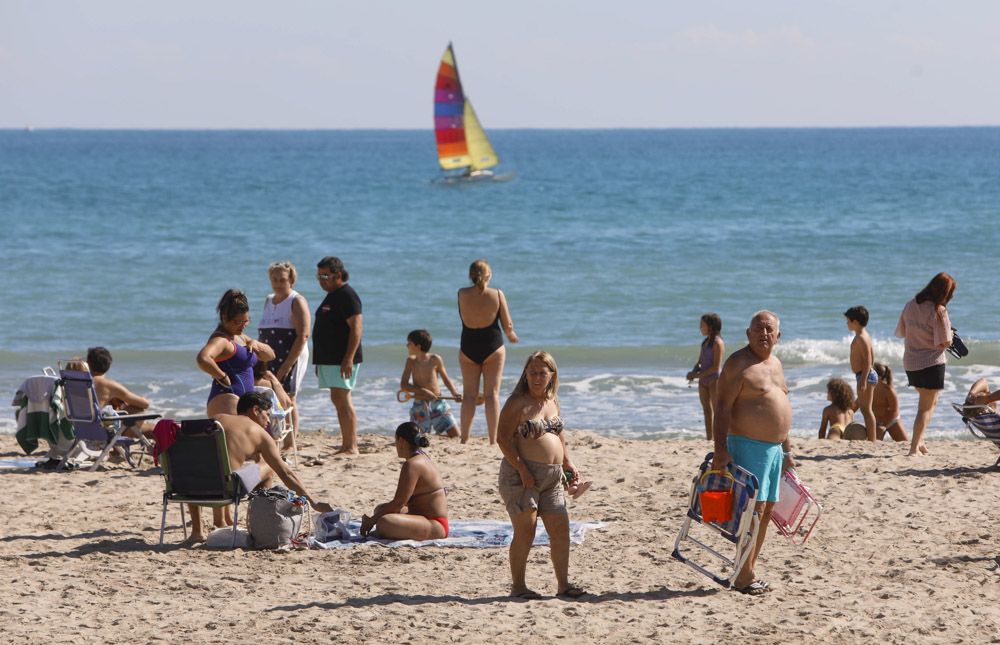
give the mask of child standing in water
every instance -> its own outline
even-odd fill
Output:
[[[718,314],[714,313],[707,313],[700,318],[700,331],[705,338],[701,345],[701,351],[698,361],[686,377],[689,382],[698,379],[699,383],[699,396],[703,409],[705,420],[706,436],[708,440],[713,440],[714,403],[725,347],[721,334],[722,322]]]
[[[900,413],[897,395],[892,383],[892,372],[888,365],[876,362],[873,368],[879,377],[874,389],[873,408],[877,423],[877,439],[881,441],[887,432],[895,442],[904,442],[909,440],[905,429],[899,419]]]
[[[819,429],[818,438],[823,439],[828,438],[838,440],[842,438],[844,430],[853,420],[854,414],[854,394],[848,383],[842,379],[834,378],[827,382],[827,391],[830,404],[824,408]]]

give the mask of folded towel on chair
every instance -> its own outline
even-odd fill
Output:
[[[348,540],[320,543],[310,537],[310,546],[323,549],[342,548],[376,544],[394,548],[405,546],[417,547],[433,546],[480,548],[499,548],[508,546],[513,536],[513,528],[510,522],[490,520],[459,520],[449,521],[449,538],[423,541],[407,540],[391,541],[373,537],[364,538],[360,536],[360,522],[355,520],[350,523],[351,536]],[[570,538],[573,545],[582,543],[587,530],[606,527],[605,522],[570,522]],[[547,545],[550,541],[543,525],[540,521],[537,526],[534,545]]]

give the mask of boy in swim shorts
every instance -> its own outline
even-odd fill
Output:
[[[869,312],[864,306],[854,306],[844,312],[848,329],[856,335],[851,344],[851,368],[855,373],[857,384],[857,407],[863,416],[869,441],[875,442],[877,434],[877,424],[872,405],[873,398],[878,376],[874,369],[874,356],[872,339],[866,328],[869,321]]]
[[[433,340],[427,330],[419,329],[410,332],[407,337],[407,345],[408,357],[401,377],[400,390],[411,394],[414,400],[410,412],[410,420],[418,425],[424,433],[433,430],[436,434],[453,438],[458,437],[460,433],[449,406],[442,398],[438,380],[439,376],[452,395],[453,399],[460,402],[462,398],[446,372],[443,360],[439,355],[429,353]]]

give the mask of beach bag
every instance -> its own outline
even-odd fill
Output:
[[[960,359],[968,355],[969,351],[963,340],[959,336],[956,329],[952,327],[953,337],[952,345],[946,350],[956,358]]]
[[[299,532],[305,508],[305,499],[280,486],[264,490],[256,490],[251,493],[249,498],[247,523],[252,545],[257,549],[275,549],[289,545]]]

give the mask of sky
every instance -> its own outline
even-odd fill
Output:
[[[444,47],[453,41],[464,86],[486,128],[628,128],[1000,125],[1000,2],[989,0],[947,3],[918,0],[800,1],[546,0],[460,3],[434,0],[270,1],[1,0],[0,5],[0,128],[264,128],[285,129],[430,128],[434,77]]]

